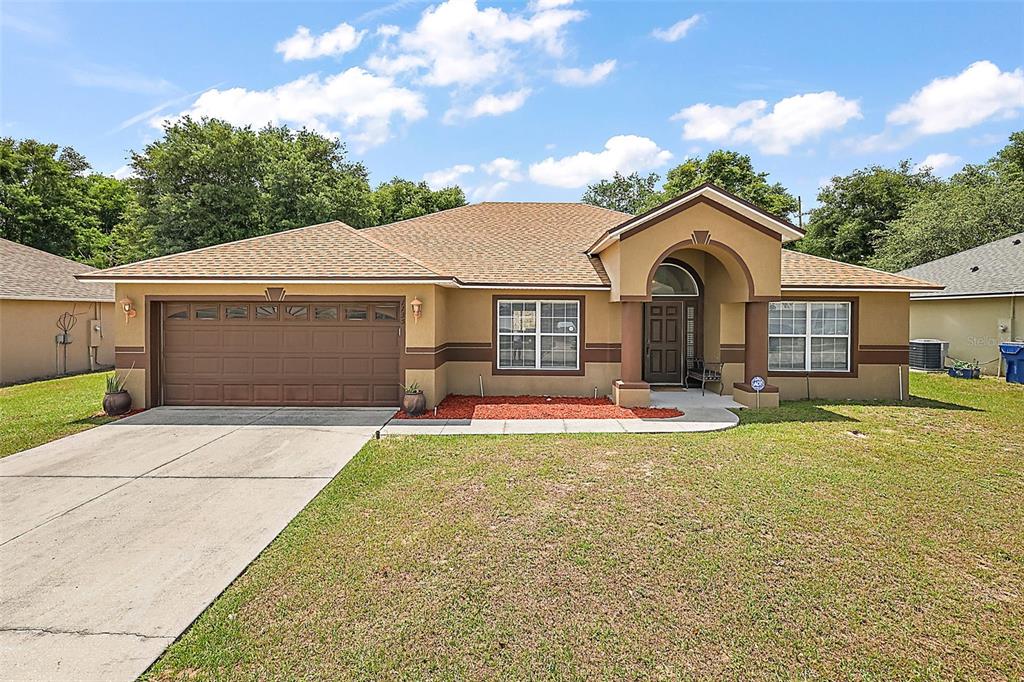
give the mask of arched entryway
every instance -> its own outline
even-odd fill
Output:
[[[643,380],[650,384],[685,384],[687,370],[701,357],[703,336],[703,302],[704,286],[698,273],[689,265],[677,259],[666,258],[655,270],[651,279],[651,301],[644,304],[644,340]]]

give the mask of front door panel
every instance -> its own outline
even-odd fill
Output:
[[[683,317],[683,304],[679,301],[655,301],[645,305],[645,342],[646,346],[644,370],[644,380],[650,383],[682,383]]]

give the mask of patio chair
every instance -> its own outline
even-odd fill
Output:
[[[686,375],[688,380],[692,379],[701,383],[702,396],[705,395],[705,387],[707,383],[719,383],[719,395],[721,396],[724,388],[721,377],[722,363],[706,363],[701,357],[694,360],[692,366],[687,369]]]

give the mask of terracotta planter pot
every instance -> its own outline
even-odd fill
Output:
[[[417,416],[423,413],[426,408],[425,394],[421,391],[414,393],[406,393],[403,398],[402,408],[409,416]]]
[[[105,413],[110,416],[117,416],[125,414],[131,410],[132,404],[131,394],[123,390],[115,393],[106,393],[103,399],[103,408]]]

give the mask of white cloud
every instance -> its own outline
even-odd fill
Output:
[[[558,7],[572,5],[574,0],[533,0],[530,4],[530,8],[536,11],[540,11],[557,8]]]
[[[658,28],[653,31],[652,35],[659,40],[667,42],[675,42],[685,37],[692,28],[701,21],[703,15],[695,14],[690,17],[682,20],[665,29]]]
[[[191,106],[172,119],[182,116],[221,118],[237,125],[263,126],[268,123],[305,127],[327,134],[346,133],[360,151],[384,142],[390,137],[391,122],[397,118],[409,123],[427,115],[422,94],[394,84],[392,78],[371,74],[357,66],[322,79],[315,73],[266,90],[250,90],[239,87],[222,90],[215,88],[202,93]],[[158,118],[150,122],[159,128],[166,119]]]
[[[512,181],[520,181],[522,177],[520,161],[503,157],[497,157],[491,161],[481,164],[481,168],[489,175],[496,176],[503,180]]]
[[[929,168],[936,174],[946,174],[942,172],[948,170],[952,171],[955,167],[962,166],[962,157],[944,152],[927,155],[921,163],[916,166],[916,170],[920,171]]]
[[[97,65],[84,65],[73,68],[70,73],[72,81],[77,85],[87,87],[97,87],[139,94],[154,95],[165,94],[178,90],[171,82],[161,78],[152,77],[130,71],[123,68],[115,68]]]
[[[484,201],[490,201],[496,198],[506,190],[511,184],[506,181],[498,181],[494,183],[482,185],[474,188],[470,194],[470,199],[475,202]]]
[[[699,139],[713,141],[727,141],[738,126],[743,123],[751,120],[762,113],[767,106],[764,100],[750,100],[733,107],[700,103],[683,109],[671,117],[671,120],[684,120],[683,139]]]
[[[464,175],[472,172],[475,170],[474,166],[467,164],[458,164],[451,167],[430,172],[424,174],[423,179],[432,189],[436,190],[453,185]]]
[[[888,114],[887,123],[898,125],[910,125],[916,133],[923,135],[948,132],[973,126],[991,118],[1008,118],[1016,115],[1024,106],[1024,71],[1019,68],[1013,71],[1000,71],[999,67],[988,61],[977,61],[956,76],[935,79],[914,94],[910,99]]]
[[[850,120],[862,117],[858,102],[844,98],[832,91],[798,95],[780,100],[767,112],[768,103],[763,100],[748,100],[734,107],[698,104],[683,109],[671,118],[684,121],[683,139],[755,144],[765,154],[786,154],[793,147],[818,137],[828,131],[841,129]]]
[[[556,71],[554,77],[555,81],[561,84],[569,86],[587,86],[596,84],[602,81],[614,71],[617,63],[615,59],[611,59],[596,64],[591,68],[586,70],[579,68],[563,68]]]
[[[579,188],[603,178],[609,178],[616,172],[624,174],[647,171],[664,166],[673,156],[666,150],[660,149],[654,141],[648,138],[634,135],[619,135],[611,138],[606,142],[604,150],[596,153],[585,151],[559,159],[550,157],[529,167],[529,177],[538,184],[567,188]]]
[[[527,87],[519,90],[506,93],[501,95],[487,94],[477,98],[467,109],[451,108],[444,114],[443,122],[450,124],[462,118],[475,118],[483,116],[499,116],[516,110],[522,107],[531,92]]]
[[[126,164],[121,166],[112,172],[111,176],[119,180],[135,177],[134,169],[129,165]]]
[[[423,72],[422,79],[425,84],[436,86],[472,86],[509,72],[515,60],[515,47],[534,43],[549,55],[558,56],[562,54],[566,26],[585,17],[583,11],[553,7],[531,7],[532,14],[509,13],[494,7],[479,9],[475,0],[448,0],[425,10],[413,31],[399,33],[394,45],[388,42],[382,46],[382,52],[368,62],[369,67],[382,73],[393,74],[403,71]]]
[[[320,57],[341,55],[356,49],[366,34],[366,30],[358,30],[343,21],[337,27],[318,36],[314,36],[306,26],[299,26],[294,34],[276,45],[275,51],[283,55],[285,61],[313,59]]]

